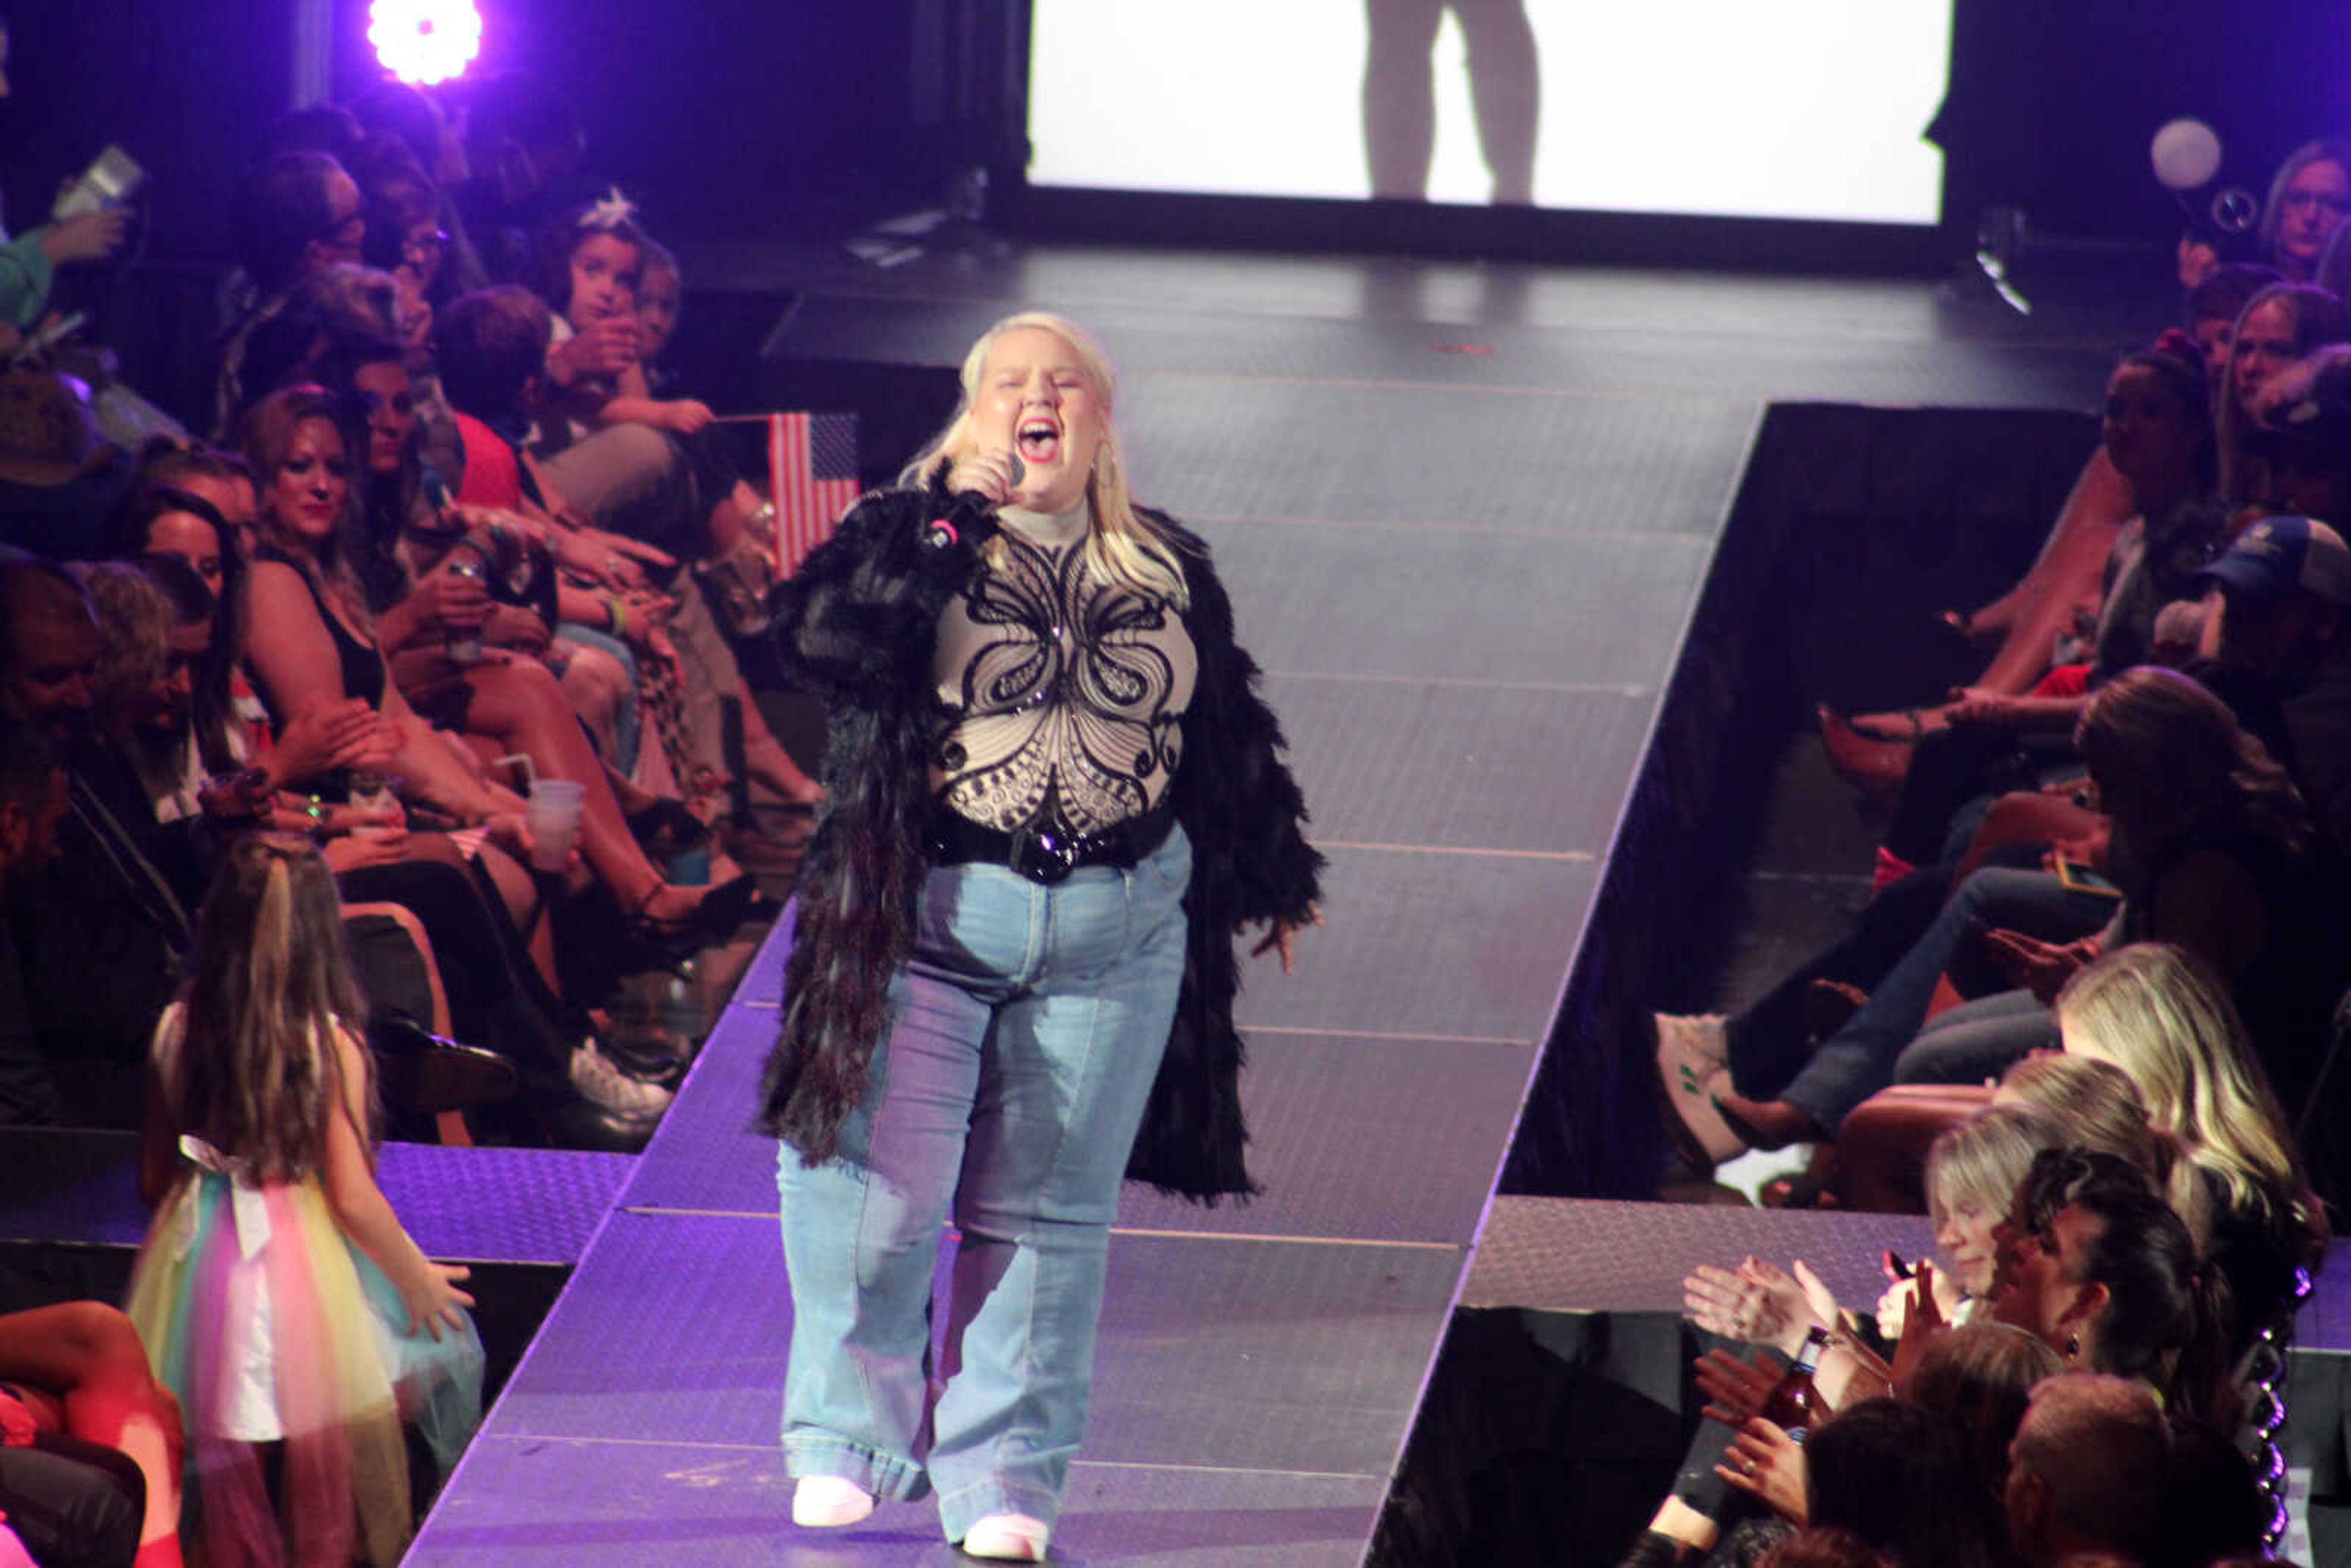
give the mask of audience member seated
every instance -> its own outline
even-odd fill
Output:
[[[450,194],[471,178],[465,148],[452,120],[433,95],[413,85],[388,78],[360,94],[350,107],[371,141],[395,139],[407,149],[415,167],[438,195],[441,251],[430,274],[420,280],[420,292],[436,308],[464,293],[487,287],[489,281]]]
[[[2109,381],[2103,443],[2109,459],[2131,490],[2130,515],[2106,557],[2097,612],[2083,625],[2078,659],[2089,666],[2081,685],[2045,695],[1973,690],[1944,707],[1920,711],[1909,734],[1875,740],[1824,712],[1821,726],[1831,760],[1843,776],[1881,800],[1901,799],[1886,846],[1900,861],[1917,864],[1938,858],[1958,810],[1972,798],[2022,776],[2014,759],[2022,739],[2054,736],[2060,745],[2082,710],[2082,691],[2150,656],[2156,617],[2168,601],[2200,596],[2193,574],[2211,558],[2226,518],[2211,500],[2215,472],[2210,410],[2202,366],[2182,348],[2160,347],[2126,357]]]
[[[2300,1104],[2312,1085],[2317,1049],[2346,977],[2341,910],[2310,854],[2308,822],[2291,781],[2214,696],[2178,673],[2145,667],[2122,673],[2091,698],[2076,739],[2114,827],[2115,876],[2124,894],[2115,927],[2119,939],[2174,941],[2227,978],[2269,1075],[2288,1104]],[[1972,876],[1916,947],[1770,1103],[1723,1091],[1712,1096],[1735,1132],[1761,1147],[1829,1135],[1860,1102],[1890,1082],[1975,1082],[1999,1068],[1981,1036],[1969,1038],[1962,1051],[1912,1048],[1938,980],[1972,935],[1979,906],[1966,893],[1995,873]],[[2011,966],[2011,978],[2044,1000],[2098,951],[2088,936],[2070,943],[1994,925],[1982,940]],[[2045,1022],[2024,1015],[2013,1038],[2017,1055],[2046,1040]]]
[[[537,240],[535,288],[554,314],[547,372],[556,386],[550,407],[538,417],[533,449],[550,459],[596,432],[632,423],[664,432],[692,480],[689,505],[670,516],[635,512],[624,528],[683,559],[724,559],[739,549],[747,535],[772,526],[771,510],[745,485],[705,404],[692,399],[654,399],[643,367],[644,330],[636,302],[650,241],[635,222],[632,206],[616,193],[595,205],[563,215]]]
[[[2334,528],[2308,517],[2284,515],[2258,522],[2201,575],[2210,586],[2205,643],[2210,655],[2189,665],[2189,672],[2229,705],[2293,779],[2309,811],[2322,852],[2337,860],[2351,852],[2351,552]],[[2351,358],[2345,359],[2345,391],[2351,393]]]
[[[2002,1235],[1991,1308],[1997,1320],[2029,1330],[2054,1347],[2073,1367],[2137,1379],[2157,1392],[2166,1410],[2230,1428],[2238,1412],[2227,1354],[2231,1312],[2224,1279],[2199,1262],[2187,1227],[2137,1168],[2113,1155],[2077,1149],[2045,1150],[2037,1155]]]
[[[360,263],[365,236],[365,220],[359,186],[333,157],[320,152],[286,152],[276,155],[241,175],[231,195],[231,246],[244,273],[248,298],[240,303],[225,341],[215,396],[214,438],[224,441],[253,395],[245,389],[244,365],[247,342],[257,327],[280,312],[297,284],[333,265]]]
[[[2152,1125],[2179,1143],[2202,1190],[2207,1221],[2199,1230],[2199,1249],[2228,1279],[2236,1316],[2236,1352],[2241,1354],[2254,1333],[2288,1315],[2299,1300],[2297,1271],[2315,1268],[2328,1238],[2324,1212],[2304,1178],[2294,1135],[2226,996],[2201,966],[2178,947],[2158,942],[2130,945],[2079,973],[2060,994],[2056,1009],[2067,1054],[2115,1064],[2140,1089]]]
[[[2219,267],[2188,290],[2183,307],[2184,326],[2203,354],[2215,408],[2223,393],[2232,360],[2232,340],[2235,323],[2256,295],[2283,279],[2273,268],[2252,263],[2236,263]]]
[[[503,288],[457,301],[443,317],[440,329],[443,381],[458,410],[467,453],[464,501],[523,512],[583,541],[611,538],[585,528],[564,488],[568,460],[630,434],[659,443],[661,437],[643,426],[622,425],[601,433],[545,466],[523,445],[522,433],[547,396],[544,355],[549,319],[545,305],[523,289]],[[692,577],[676,572],[664,593],[654,595],[648,573],[671,573],[677,563],[664,553],[640,545],[609,551],[602,568],[605,581],[623,589],[616,625],[644,613],[657,613],[681,665],[679,729],[662,731],[674,771],[689,797],[712,793],[725,779],[725,704],[731,701],[741,714],[743,766],[752,781],[793,806],[810,806],[823,792],[793,761],[768,728],[737,662]],[[567,553],[566,565],[581,570],[580,563]]]
[[[557,674],[573,707],[601,742],[599,752],[624,777],[636,767],[635,655],[628,643],[617,643],[577,624],[591,616],[598,626],[615,623],[612,600],[558,576],[554,545],[576,555],[583,544],[511,511],[470,514],[448,505],[448,485],[423,453],[409,374],[398,347],[381,338],[357,338],[341,344],[324,367],[329,390],[348,400],[350,423],[367,433],[367,460],[353,540],[353,562],[396,682],[413,704],[431,714],[437,695],[465,679],[491,649],[538,660]],[[635,618],[618,612],[649,656],[666,646],[656,614],[642,605]],[[665,768],[646,782],[658,794],[671,782]]]
[[[127,1317],[114,1307],[95,1301],[73,1301],[0,1316],[0,1426],[9,1428],[0,1453],[0,1516],[17,1531],[42,1568],[177,1568],[183,1560],[178,1533],[183,1442],[178,1403],[151,1373],[146,1353]]]
[[[5,517],[7,544],[57,559],[91,555],[108,517],[131,482],[131,465],[122,450],[102,441],[86,388],[73,379],[47,370],[0,370],[0,517]]]
[[[2254,436],[2264,426],[2279,380],[2289,367],[2325,346],[2351,340],[2351,314],[2336,296],[2309,284],[2281,283],[2261,291],[2249,302],[2232,331],[2231,371],[2214,410],[2220,497],[2230,506],[2259,512],[2268,508],[2275,486],[2268,465],[2255,447]]]
[[[2011,1545],[2030,1568],[2061,1568],[2086,1563],[2115,1564],[2118,1568],[2158,1563],[2163,1544],[2158,1533],[2171,1466],[2171,1437],[2158,1397],[2146,1384],[2129,1377],[2072,1373],[2044,1381],[2035,1390],[2011,1448],[2005,1509]]]
[[[2288,280],[2302,283],[2314,282],[2327,244],[2351,211],[2351,152],[2333,140],[2315,140],[2298,146],[2283,161],[2271,184],[2256,234],[2270,263]]]
[[[346,447],[333,402],[314,390],[295,389],[263,400],[246,423],[246,455],[263,479],[259,538],[240,622],[256,685],[281,726],[321,705],[359,697],[378,713],[393,738],[392,765],[415,797],[468,824],[518,815],[525,805],[456,740],[423,724],[390,681],[349,556],[353,508]],[[669,884],[632,836],[602,769],[549,674],[528,660],[486,660],[467,672],[458,703],[444,715],[506,753],[528,756],[538,777],[576,781],[586,790],[580,841],[585,864],[616,899],[639,937],[658,951],[678,955],[726,936],[759,908],[758,894],[746,878],[712,890]]]

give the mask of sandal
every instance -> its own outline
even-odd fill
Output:
[[[1781,1102],[1744,1102],[1726,1087],[1708,1095],[1712,1107],[1745,1147],[1765,1152],[1775,1152],[1796,1144],[1826,1142],[1826,1137],[1802,1111]],[[1772,1109],[1769,1125],[1751,1113]]]
[[[749,875],[743,875],[710,888],[688,913],[676,916],[655,916],[649,912],[652,903],[672,885],[658,882],[627,920],[632,937],[670,964],[681,963],[704,948],[727,942],[744,924],[774,918],[778,909]]]
[[[625,821],[639,844],[657,862],[695,850],[709,841],[709,827],[682,802],[664,796],[626,815]]]

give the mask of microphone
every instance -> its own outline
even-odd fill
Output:
[[[965,490],[956,495],[946,515],[933,519],[923,532],[921,545],[929,551],[946,549],[969,533],[976,543],[985,539],[997,527],[992,515],[998,504],[975,490]],[[1025,465],[1017,452],[1007,452],[1010,463],[1009,484],[1015,490],[1025,480]]]

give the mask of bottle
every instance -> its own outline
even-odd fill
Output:
[[[444,643],[444,655],[452,664],[469,666],[479,662],[484,654],[483,634],[479,627],[463,630],[450,630]],[[445,569],[451,576],[486,583],[487,570],[482,563],[471,559],[458,559],[451,562]]]
[[[1816,1324],[1810,1328],[1793,1364],[1768,1395],[1757,1414],[1784,1428],[1794,1441],[1802,1443],[1819,1407],[1813,1379],[1821,1358],[1832,1333],[1826,1326]]]

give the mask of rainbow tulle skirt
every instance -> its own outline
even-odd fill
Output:
[[[137,1260],[128,1307],[157,1376],[180,1400],[187,1438],[186,1535],[201,1536],[213,1566],[396,1563],[411,1534],[413,1506],[406,1426],[444,1477],[479,1421],[484,1351],[469,1320],[462,1333],[407,1333],[407,1314],[391,1281],[352,1247],[335,1222],[319,1181],[254,1186],[215,1170],[193,1169],[164,1203]]]

